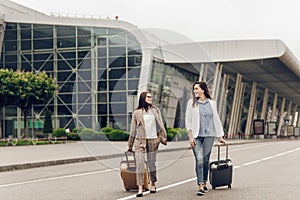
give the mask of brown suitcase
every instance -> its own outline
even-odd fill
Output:
[[[134,152],[125,152],[125,156],[122,160],[120,166],[120,172],[124,187],[126,191],[133,190],[138,190],[138,189],[136,181],[136,169],[135,156]],[[146,162],[145,163],[144,188],[146,191],[149,190],[149,177]]]

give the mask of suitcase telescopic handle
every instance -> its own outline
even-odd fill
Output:
[[[220,146],[222,145],[218,144],[218,163],[220,163]],[[226,148],[226,162],[228,159],[228,144],[225,144]]]
[[[125,151],[124,154],[125,152],[125,156],[128,169],[130,166],[128,157],[128,153],[132,153],[133,155],[134,163],[136,163],[135,152],[133,151]]]

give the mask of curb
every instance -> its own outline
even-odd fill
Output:
[[[124,153],[115,153],[117,154],[104,155],[96,156],[92,156],[76,158],[64,159],[49,161],[36,162],[32,163],[17,164],[2,166],[0,166],[0,172],[4,172],[17,170],[21,170],[33,168],[44,167],[51,166],[68,164],[84,162],[100,160],[122,157],[124,156]],[[251,143],[262,142],[268,141],[269,140],[248,140],[250,141],[236,142],[229,142],[228,145],[238,145]],[[179,148],[163,149],[159,150],[159,152],[169,152],[183,150],[188,150],[192,148],[188,147],[177,147]],[[215,147],[219,144],[214,144]],[[275,140],[271,140],[269,141],[274,141]]]
[[[32,163],[17,164],[2,166],[0,166],[0,172],[4,172],[17,170],[21,170],[33,168],[44,167],[58,165],[68,164],[84,162],[100,160],[122,157],[124,156],[124,153],[115,153],[117,154],[104,155],[98,156],[94,156],[75,158],[65,159],[49,161],[36,162]],[[159,152],[168,152],[180,150],[187,150],[190,148],[186,147],[182,147],[180,148],[176,148],[159,150]]]

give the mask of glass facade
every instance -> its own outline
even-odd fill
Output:
[[[33,134],[42,132],[42,125],[44,118],[44,112],[47,108],[52,112],[53,128],[66,128],[85,127],[99,130],[103,127],[108,126],[129,131],[132,112],[137,107],[141,69],[143,58],[141,46],[133,34],[125,30],[120,29],[93,27],[16,23],[6,23],[5,33],[4,37],[0,63],[0,67],[34,72],[45,71],[54,78],[59,88],[56,94],[47,104],[39,105],[34,105],[32,110],[27,117],[29,130]],[[149,67],[149,79],[141,88],[147,88],[154,96],[154,102],[162,111],[168,127],[185,127],[184,121],[186,105],[191,94],[192,84],[199,79],[199,70],[186,70],[195,67],[190,63],[184,63],[190,67],[186,68],[164,62],[161,48],[154,45],[152,49],[153,55],[145,67]],[[3,111],[3,121],[2,126],[4,137],[11,135],[19,137],[22,129],[23,117],[19,109],[15,106],[6,106]],[[214,76],[207,68],[206,79]]]
[[[139,44],[134,36],[125,30],[119,29],[93,27],[71,26],[16,23],[6,23],[4,39],[3,43],[0,63],[0,67],[34,72],[45,71],[55,79],[59,89],[56,95],[46,105],[34,105],[31,115],[31,120],[36,121],[43,121],[43,113],[46,108],[52,111],[54,127],[68,128],[81,127],[88,127],[96,130],[107,125],[127,130],[130,118],[128,110],[128,103],[133,95],[136,95],[138,86],[142,59],[142,52]],[[7,134],[17,136],[17,124],[22,121],[22,117],[15,106],[9,106],[4,109],[3,128]]]
[[[186,106],[192,92],[192,84],[198,80],[199,75],[180,68],[178,66],[171,64],[166,64],[160,61],[154,59],[152,69],[149,87],[149,91],[152,93],[154,104],[159,106],[162,110],[166,120],[169,127],[185,127],[184,121],[185,113]]]

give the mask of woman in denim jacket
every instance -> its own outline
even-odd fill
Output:
[[[193,84],[193,99],[189,100],[187,105],[185,122],[188,133],[190,145],[193,151],[195,158],[197,181],[199,188],[196,194],[200,196],[204,195],[208,190],[206,183],[208,179],[209,163],[210,156],[212,148],[216,137],[220,143],[225,144],[225,140],[223,138],[224,133],[222,124],[217,110],[216,101],[212,100],[206,83],[204,82],[197,82]]]

